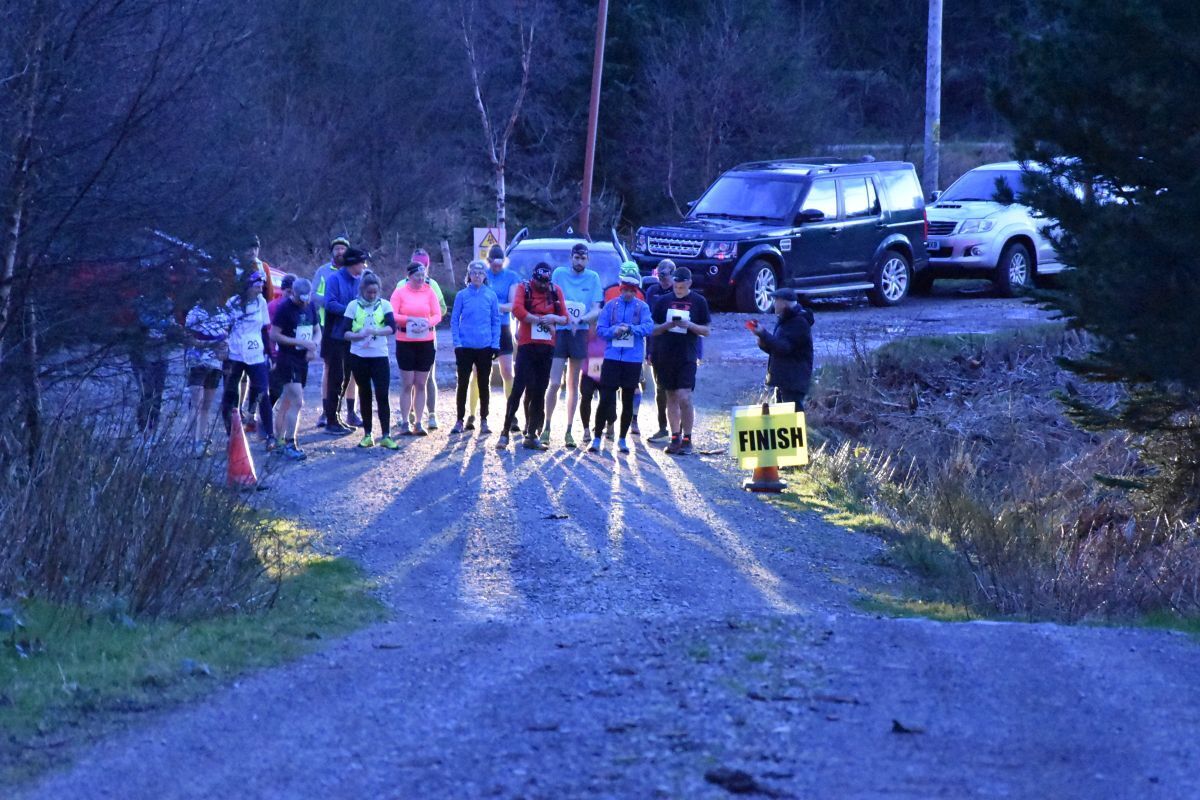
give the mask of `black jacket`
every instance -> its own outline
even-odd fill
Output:
[[[813,344],[811,328],[815,320],[810,310],[798,306],[779,317],[773,333],[763,333],[757,337],[758,347],[769,355],[766,385],[807,394],[810,384],[813,365]]]

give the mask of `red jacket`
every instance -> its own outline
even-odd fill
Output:
[[[551,283],[551,291],[547,292],[539,289],[531,282],[516,285],[513,314],[519,322],[517,337],[517,346],[533,343],[551,345],[555,344],[556,325],[550,324],[546,326],[549,330],[549,338],[534,340],[532,334],[532,325],[525,320],[530,313],[541,315],[553,314],[565,317],[567,313],[564,295],[561,288]]]

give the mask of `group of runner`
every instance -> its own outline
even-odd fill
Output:
[[[694,414],[692,400],[702,339],[709,334],[710,313],[705,298],[691,290],[691,272],[665,259],[657,266],[654,282],[643,290],[641,273],[633,262],[623,263],[617,284],[604,290],[584,242],[573,246],[568,266],[537,263],[527,281],[510,269],[501,247],[468,265],[467,280],[448,309],[442,289],[429,275],[429,253],[414,251],[404,277],[387,296],[379,276],[370,270],[370,254],[340,236],[330,242],[330,259],[310,279],[286,275],[276,297],[269,266],[260,259],[257,237],[248,242],[238,270],[238,293],[221,303],[210,287],[186,316],[190,428],[197,457],[206,452],[208,422],[217,389],[224,383],[220,409],[228,433],[238,408],[248,431],[258,431],[268,449],[299,461],[306,457],[297,439],[310,363],[323,360],[321,429],[338,437],[363,429],[358,446],[398,449],[397,436],[424,436],[437,428],[436,327],[448,316],[456,363],[455,436],[474,430],[488,436],[493,367],[498,368],[504,392],[504,420],[495,446],[504,450],[517,433],[528,450],[550,449],[550,424],[565,380],[567,425],[563,446],[577,448],[572,425],[578,410],[589,452],[598,452],[617,427],[617,450],[627,454],[629,432],[638,435],[637,414],[643,392],[657,400],[658,429],[649,440],[668,439],[666,453],[689,455]],[[399,420],[393,427],[389,339],[394,339],[394,356],[400,379]]]

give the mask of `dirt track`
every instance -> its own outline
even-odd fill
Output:
[[[490,439],[435,436],[405,442],[401,453],[355,451],[350,440],[311,435],[309,462],[273,473],[269,501],[327,533],[326,547],[357,559],[378,576],[394,617],[292,665],[260,673],[95,746],[73,767],[28,790],[38,798],[383,797],[725,797],[720,774],[768,797],[1198,797],[1200,649],[1187,637],[1154,631],[986,623],[952,624],[875,618],[853,605],[861,589],[902,584],[904,577],[874,564],[880,542],[744,494],[717,431],[731,401],[753,392],[762,370],[747,349],[738,315],[721,316],[701,370],[700,399],[706,402],[696,448],[713,454],[677,460],[638,444],[630,458],[565,451],[496,453]],[[853,330],[870,342],[916,330],[946,333],[977,320],[980,308],[957,297],[940,297],[884,313],[844,303],[818,310],[817,335],[828,358]],[[978,331],[1008,324],[1026,312],[1009,300]]]

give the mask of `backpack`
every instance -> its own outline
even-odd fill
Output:
[[[559,287],[551,281],[548,290],[552,299],[554,314],[557,316],[562,316],[559,300]],[[532,294],[531,281],[523,282],[525,297],[525,303],[527,310],[532,300]]]

